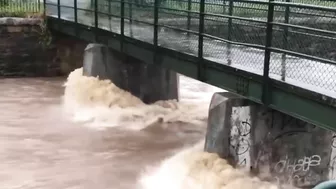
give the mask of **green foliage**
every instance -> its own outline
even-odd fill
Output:
[[[42,7],[39,1],[40,0],[28,0],[30,1],[22,0],[13,1],[9,0],[0,0],[0,17],[28,17],[32,15],[39,14],[42,12],[40,6]]]
[[[0,17],[26,17],[26,13],[24,12],[19,12],[5,11],[1,11],[0,13]]]
[[[39,44],[44,48],[48,47],[51,43],[52,39],[52,36],[50,32],[47,27],[46,19],[43,18],[43,10],[41,9],[42,5],[43,4],[40,4],[39,0],[19,0],[15,1],[9,0],[0,0],[0,17],[20,17],[41,18],[42,22],[40,23],[39,38]]]
[[[0,0],[0,6],[4,6],[8,5],[9,1],[7,0]]]
[[[40,33],[39,38],[39,44],[44,48],[45,48],[49,47],[52,41],[52,37],[51,33],[48,28],[47,25],[47,21],[48,20],[44,19],[43,20],[40,24],[40,30],[41,28],[39,35]]]

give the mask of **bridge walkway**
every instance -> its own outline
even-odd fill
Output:
[[[218,1],[205,2],[168,0],[160,2],[156,0],[152,2],[144,2],[101,0],[94,1],[90,4],[77,0],[71,1],[59,0],[55,2],[45,2],[46,12],[50,29],[78,37],[90,42],[97,42],[105,44],[116,50],[135,57],[145,62],[159,64],[185,75],[216,86],[246,97],[255,102],[264,104],[272,108],[328,129],[336,129],[335,123],[336,119],[336,60],[336,3],[328,2],[322,2],[324,6],[316,5],[313,0],[311,5],[296,2],[260,1]]]

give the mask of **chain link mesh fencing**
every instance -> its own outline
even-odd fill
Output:
[[[244,0],[205,0],[203,17],[200,13],[201,5],[200,0],[97,0],[97,4],[94,0],[88,5],[79,4],[80,0],[71,0],[77,5],[78,22],[90,26],[95,26],[95,7],[97,5],[98,27],[113,32],[121,34],[121,28],[123,23],[123,35],[154,44],[155,16],[157,10],[158,45],[164,47],[196,56],[199,56],[200,45],[199,40],[201,34],[203,39],[203,48],[202,57],[219,63],[228,65],[261,75],[263,74],[265,55],[265,48],[271,49],[269,74],[271,78],[280,80],[315,91],[327,94],[336,92],[336,71],[335,67],[336,59],[336,2],[324,0],[278,0],[272,1]],[[272,28],[271,47],[266,47],[267,28],[271,24]],[[273,22],[269,23],[269,7],[273,7],[272,14]],[[201,23],[204,29],[200,31]],[[198,33],[203,30],[203,34]]]

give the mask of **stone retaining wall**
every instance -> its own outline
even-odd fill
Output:
[[[82,67],[83,54],[86,43],[70,37],[58,34],[49,34],[44,28],[42,19],[32,18],[0,18],[0,77],[33,77],[54,76],[58,76],[66,74],[78,67]]]

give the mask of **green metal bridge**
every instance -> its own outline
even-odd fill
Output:
[[[243,96],[253,101],[317,125],[327,129],[336,130],[336,2],[331,1],[311,0],[262,1],[258,0],[118,0],[98,0],[94,1],[66,0],[58,0],[54,2],[44,1],[44,7],[46,11],[48,25],[51,30],[57,31],[80,38],[89,42],[96,42],[104,44],[118,51],[134,57],[150,64],[157,64],[193,78],[213,85]]]
[[[120,62],[107,58],[102,58],[101,62],[105,61],[101,70],[108,72],[131,62],[132,72],[127,73],[135,78],[128,78],[131,84],[133,80],[139,81],[137,75],[142,70],[151,81],[155,79],[148,72],[161,77],[169,84],[169,76],[159,73],[158,65],[163,67],[224,89],[231,93],[214,93],[209,108],[208,124],[204,150],[215,153],[226,159],[233,165],[242,165],[250,169],[251,174],[266,170],[270,172],[269,179],[282,184],[288,184],[301,188],[327,189],[336,187],[336,100],[336,1],[318,0],[162,0],[44,0],[43,4],[48,28],[57,34],[59,32],[88,42],[101,43],[95,47],[109,47],[118,53]],[[19,12],[40,12],[40,0],[0,0],[0,18],[8,12],[18,12],[20,6]],[[141,82],[142,90],[154,94],[152,85],[147,89],[148,78]],[[152,69],[140,70],[137,63],[153,64]],[[99,58],[91,56],[92,60],[83,62],[97,63]],[[162,94],[167,92],[166,88],[167,84],[161,89]],[[117,74],[119,80],[124,80]],[[106,62],[111,63],[108,68]],[[130,57],[138,59],[133,61]]]

